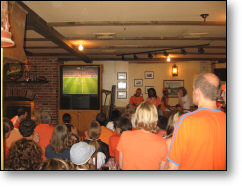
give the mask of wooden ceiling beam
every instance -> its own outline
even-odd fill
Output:
[[[59,46],[60,47],[66,50],[77,57],[78,58],[83,59],[81,60],[87,63],[91,63],[91,60],[86,56],[76,49],[76,48],[71,42],[64,38],[61,34],[51,27],[47,25],[47,22],[46,22],[31,9],[22,2],[20,1],[16,1],[20,6],[28,12],[27,17],[27,25],[36,32],[43,36],[47,39],[53,42]]]
[[[162,49],[163,48],[177,48],[180,46],[132,46],[126,45],[128,46],[123,45],[125,46],[87,46],[83,48],[88,49],[132,49],[149,48],[158,48]],[[25,47],[25,49],[60,49],[60,47],[55,47],[43,46],[45,47],[41,46],[41,47],[36,46],[34,47]],[[218,49],[226,49],[226,46],[205,46],[202,48]],[[192,48],[196,48],[198,47],[194,47]]]
[[[103,40],[188,40],[186,41],[195,40],[203,40],[220,41],[226,41],[226,37],[210,37],[192,38],[174,37],[121,37],[106,39],[91,37],[67,37],[64,39],[69,40]],[[40,38],[25,38],[25,41],[49,41],[48,39]]]
[[[149,26],[154,25],[152,26],[161,25],[172,25],[176,26],[181,25],[209,26],[226,26],[226,22],[224,21],[205,21],[207,22],[201,21],[89,21],[85,22],[48,22],[48,25],[51,27],[57,27],[84,26],[147,26],[145,25]]]

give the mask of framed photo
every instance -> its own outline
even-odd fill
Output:
[[[134,79],[134,85],[135,87],[139,87],[143,86],[143,79]]]
[[[148,89],[150,88],[154,88],[154,86],[145,86],[145,94],[148,94]]]
[[[184,87],[184,80],[164,80],[163,86],[168,88],[168,96],[171,98],[178,98],[177,91],[178,93],[178,88],[180,87]]]
[[[117,79],[120,80],[127,80],[127,73],[125,72],[118,72],[117,75]]]
[[[125,89],[126,91],[127,87],[127,82],[125,81],[118,81],[117,85],[117,89]]]
[[[117,91],[117,99],[127,99],[127,91]]]
[[[152,71],[145,71],[145,79],[154,79],[154,72]]]

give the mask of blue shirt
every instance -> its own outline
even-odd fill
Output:
[[[47,159],[57,158],[64,159],[62,160],[70,159],[70,149],[65,150],[60,154],[55,153],[52,149],[50,145],[49,144],[46,148],[45,155]]]

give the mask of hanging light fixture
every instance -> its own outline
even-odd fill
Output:
[[[122,61],[126,60],[125,59],[123,55],[122,56]]]
[[[167,53],[169,52],[165,51],[163,53],[165,57],[166,55],[166,57],[170,55]]]
[[[84,45],[80,44],[78,49],[81,51],[83,50],[83,46]]]
[[[178,76],[178,67],[174,64],[172,67],[172,76]]]
[[[153,55],[150,53],[148,53],[148,57],[149,59],[153,59]]]
[[[187,51],[186,50],[182,48],[181,50],[181,54],[186,55],[187,53]]]
[[[137,60],[138,58],[135,53],[134,55],[134,59]]]
[[[15,45],[16,44],[12,41],[11,36],[12,35],[10,31],[9,32],[10,24],[9,26],[8,9],[8,1],[1,1],[1,48],[6,47],[11,47]]]
[[[205,53],[204,49],[201,47],[198,48],[198,53],[203,54]]]
[[[170,62],[171,60],[169,56],[167,58],[167,62]]]

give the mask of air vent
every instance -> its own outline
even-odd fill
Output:
[[[207,33],[186,33],[182,36],[185,38],[202,38],[207,36],[209,34]]]
[[[114,33],[95,33],[93,34],[97,37],[95,38],[102,39],[110,39],[114,38],[116,34]]]

